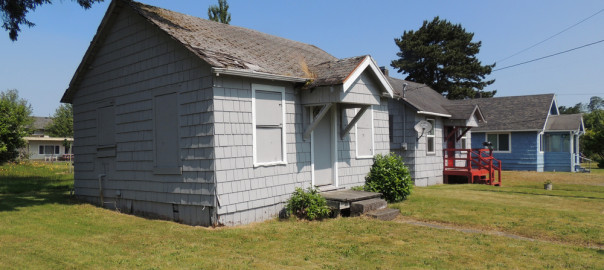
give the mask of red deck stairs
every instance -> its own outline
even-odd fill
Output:
[[[466,177],[469,183],[481,183],[490,185],[501,186],[501,161],[494,158],[491,151],[488,149],[443,149],[443,160],[444,164],[443,169],[444,182],[448,183],[449,176],[462,176]]]

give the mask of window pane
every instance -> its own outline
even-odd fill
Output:
[[[98,140],[98,145],[104,146],[107,145],[115,145],[115,115],[113,105],[108,107],[98,108],[98,128],[97,132]]]
[[[462,137],[461,142],[461,148],[463,149],[467,149],[466,138],[464,137]]]
[[[356,128],[357,134],[356,133],[357,145],[358,148],[356,153],[360,156],[373,156],[372,127],[372,113],[371,109],[365,110],[365,112],[356,124]]]
[[[255,94],[256,101],[255,105],[256,113],[256,125],[266,125],[277,126],[281,125],[283,120],[282,105],[282,92],[256,91]]]
[[[561,152],[570,152],[570,136],[568,135],[561,135]]]
[[[54,147],[50,145],[46,145],[45,147],[44,145],[44,153],[47,154],[53,154],[54,152]]]
[[[60,154],[60,147],[59,146],[55,146],[54,153],[56,154]]]
[[[39,147],[39,154],[44,154],[44,147],[45,146],[41,145]]]
[[[546,151],[551,152],[561,152],[561,141],[562,139],[560,134],[553,134],[546,136],[546,144],[547,148]]]
[[[155,163],[155,167],[160,168],[180,168],[180,161],[178,125],[178,97],[176,93],[171,94],[156,96],[154,102],[155,109],[154,116],[154,133]]]
[[[434,142],[434,137],[428,137],[427,140],[427,144],[428,152],[432,152],[436,151],[433,149],[435,148],[434,144],[435,140]]]
[[[435,121],[431,119],[427,120],[432,126],[431,130],[426,134],[430,135],[434,135],[435,133],[434,134],[435,126]]]
[[[257,162],[263,163],[270,162],[283,161],[282,154],[282,128],[264,127],[257,127],[256,132],[256,146]]]
[[[497,142],[498,137],[497,134],[488,134],[487,137],[487,141],[492,143],[492,146],[494,150],[498,150],[497,144],[498,146],[498,140]]]
[[[498,143],[498,150],[501,151],[508,151],[510,150],[509,141],[509,134],[499,134]]]

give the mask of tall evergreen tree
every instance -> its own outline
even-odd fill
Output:
[[[395,43],[401,50],[396,54],[400,58],[391,62],[391,66],[398,69],[400,73],[408,74],[407,80],[425,84],[429,86],[450,99],[460,99],[480,97],[493,97],[497,91],[481,91],[487,86],[492,84],[495,80],[482,81],[486,75],[490,74],[495,64],[489,65],[483,65],[476,57],[480,50],[481,42],[472,42],[474,34],[466,31],[460,24],[453,24],[436,16],[432,21],[424,21],[422,26],[416,31],[405,31],[401,38],[395,38]]]
[[[17,90],[8,90],[5,92],[0,93],[0,163],[13,160],[18,157],[19,149],[25,145],[24,137],[29,133],[29,127],[33,122],[31,115],[32,110],[31,107],[25,99],[20,99]]]
[[[0,0],[0,14],[2,18],[2,28],[9,32],[9,37],[12,41],[16,41],[22,25],[30,27],[34,26],[34,23],[26,19],[27,13],[34,10],[39,6],[46,4],[52,4],[52,0]],[[90,8],[94,2],[101,2],[105,0],[71,0],[76,2],[85,9]]]
[[[226,0],[218,0],[218,6],[214,5],[210,6],[208,9],[208,16],[209,20],[210,20],[226,24],[229,24],[231,20],[231,15],[228,11],[229,6]]]

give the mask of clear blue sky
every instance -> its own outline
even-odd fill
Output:
[[[504,61],[500,60],[547,38],[604,8],[604,2],[599,0],[585,1],[536,0],[532,1],[362,1],[358,0],[338,1],[313,0],[295,1],[272,0],[268,1],[229,0],[232,24],[315,45],[339,58],[371,54],[379,64],[387,67],[399,51],[392,39],[402,36],[403,31],[418,29],[424,20],[431,20],[435,15],[461,25],[468,31],[475,33],[474,41],[483,41],[479,58],[485,64],[497,63],[497,68],[511,65],[604,39],[604,12],[536,47]],[[60,99],[98,27],[110,1],[95,5],[91,10],[84,10],[71,1],[64,0],[38,9],[27,17],[37,26],[21,31],[18,42],[10,42],[7,32],[0,32],[0,90],[17,89],[22,97],[29,101],[36,116],[50,116],[59,105]],[[488,79],[495,78],[496,82],[485,90],[498,89],[498,96],[505,96],[550,93],[557,93],[559,105],[571,106],[579,102],[586,102],[594,95],[604,97],[604,42],[596,45],[514,68],[493,72]],[[141,0],[145,3],[207,19],[207,6],[216,4],[217,0]],[[391,69],[391,76],[405,78]]]

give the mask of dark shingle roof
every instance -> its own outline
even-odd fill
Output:
[[[245,28],[211,21],[136,2],[129,3],[137,12],[198,55],[213,67],[237,69],[281,75],[305,78],[312,78],[310,67],[330,61],[337,61],[338,59],[315,46],[271,35]]]
[[[550,115],[547,121],[545,131],[575,131],[581,129],[582,119],[582,114],[563,114],[561,115]]]
[[[359,57],[354,57],[335,60],[336,61],[329,61],[310,67],[309,68],[311,72],[314,79],[307,87],[308,88],[325,85],[332,85],[341,83],[354,71],[356,67],[360,65],[363,60],[369,56],[357,56]]]
[[[34,121],[31,126],[33,129],[40,130],[47,128],[45,127],[47,126],[53,122],[53,119],[50,117],[35,117],[35,116],[33,117]]]
[[[513,96],[508,97],[486,98],[463,100],[456,100],[451,102],[454,104],[470,104],[479,105],[483,110],[483,115],[485,116],[487,123],[473,129],[473,131],[502,131],[539,130],[543,130],[554,98],[554,94],[543,94],[541,95]]]
[[[464,120],[468,119],[474,114],[476,110],[480,110],[479,109],[477,105],[469,104],[451,104],[449,105],[443,105],[443,108],[447,110],[451,116],[451,119],[458,120]]]
[[[419,111],[422,111],[447,115],[451,115],[449,111],[442,106],[449,105],[449,100],[448,100],[440,94],[426,85],[413,82],[390,77],[388,79],[394,90],[395,98],[400,98],[407,102]],[[405,82],[407,84],[405,96],[403,99],[403,91]]]

